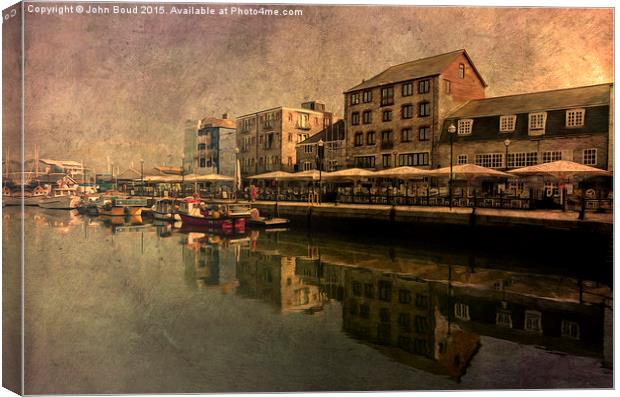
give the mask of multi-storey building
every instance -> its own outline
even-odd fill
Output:
[[[207,117],[197,122],[189,121],[186,128],[184,162],[185,173],[206,174],[212,173],[231,176],[234,176],[236,153],[235,122],[225,114],[221,118]]]
[[[610,106],[613,84],[601,84],[597,85],[474,100],[469,102],[449,115],[444,121],[436,167],[442,167],[450,165],[450,141],[452,140],[453,164],[471,163],[490,168],[511,169],[559,160],[569,160],[604,169],[611,168],[612,128],[613,110]],[[455,130],[451,138],[448,129],[452,124]]]
[[[320,132],[297,144],[296,148],[297,166],[297,171],[305,171],[314,169],[318,169],[319,161],[322,161],[322,170],[327,171],[334,171],[344,168],[346,161],[346,147],[345,124],[344,120],[335,121],[335,122]],[[321,149],[323,151],[322,160],[319,155]],[[318,148],[322,144],[322,149]]]
[[[381,169],[407,165],[421,167],[430,167],[433,162],[443,120],[450,110],[470,100],[484,98],[486,84],[465,50],[459,50],[453,52],[413,61],[391,67],[345,92],[345,118],[347,127],[347,165],[356,167]]]
[[[315,101],[303,103],[301,109],[281,106],[241,116],[237,120],[237,146],[240,150],[239,157],[242,175],[252,175],[272,171],[293,171],[297,162],[296,144],[303,141],[319,132],[332,124],[332,114],[325,111],[325,104]]]

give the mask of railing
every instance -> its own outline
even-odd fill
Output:
[[[367,204],[390,205],[417,206],[435,206],[446,207],[450,206],[450,198],[446,196],[433,195],[419,196],[409,196],[401,195],[358,193],[359,194],[343,193],[338,193],[336,201],[340,203]],[[501,196],[485,196],[481,197],[469,196],[452,196],[452,207],[466,207],[512,209],[535,209],[535,200],[528,198]]]

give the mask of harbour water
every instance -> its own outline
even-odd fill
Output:
[[[612,284],[605,272],[583,274],[560,261],[570,261],[571,255],[557,255],[558,264],[541,255],[500,255],[489,250],[453,246],[444,236],[397,240],[381,239],[381,231],[373,230],[355,234],[326,233],[301,227],[278,231],[250,231],[230,237],[137,220],[79,216],[77,212],[26,208],[22,216],[16,208],[3,208],[5,260],[15,259],[10,238],[17,238],[21,216],[25,227],[25,385],[27,394],[221,392],[363,390],[432,390],[613,387],[609,360],[612,332],[609,321]],[[587,268],[610,267],[597,255]]]

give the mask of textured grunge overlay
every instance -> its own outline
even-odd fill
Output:
[[[41,149],[41,157],[76,159],[103,170],[107,157],[122,168],[144,157],[146,165],[170,163],[181,156],[183,121],[228,112],[231,117],[280,105],[295,106],[306,100],[319,99],[341,116],[343,109],[342,92],[392,65],[461,48],[466,49],[489,86],[485,95],[494,96],[608,82],[613,79],[613,11],[609,9],[578,9],[460,8],[348,6],[294,6],[304,11],[302,16],[281,17],[265,16],[72,14],[56,15],[26,14],[26,151],[36,143]],[[15,129],[13,124],[4,128]]]

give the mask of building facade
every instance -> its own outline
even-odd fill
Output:
[[[241,173],[245,176],[280,170],[290,172],[294,171],[297,160],[296,144],[316,134],[332,124],[332,114],[325,111],[325,105],[319,102],[314,101],[303,103],[301,108],[278,107],[249,114],[237,118],[237,146],[240,150],[239,157],[241,168]]]
[[[299,171],[305,171],[314,169],[318,169],[318,166],[322,160],[322,170],[330,172],[344,168],[346,164],[346,145],[345,124],[344,120],[338,120],[320,132],[301,142],[296,145],[296,156],[297,160],[296,169]],[[319,149],[319,142],[321,142],[323,149]],[[319,157],[320,150],[322,150],[322,159]]]
[[[434,163],[435,152],[440,135],[439,131],[448,112],[470,100],[484,98],[486,83],[482,78],[465,50],[460,50],[394,66],[344,92],[346,129],[347,165],[361,168],[382,169],[405,165],[428,168]]]
[[[436,167],[450,166],[450,141],[452,140],[452,164],[464,164],[469,163],[496,169],[512,169],[560,160],[568,160],[603,169],[611,168],[609,148],[613,146],[610,140],[612,134],[610,121],[613,117],[610,101],[612,84],[598,85],[475,100],[471,101],[448,116],[444,122]],[[453,124],[455,131],[451,138],[448,129]]]
[[[186,169],[186,173],[205,174],[218,174],[222,175],[233,176],[235,171],[236,128],[235,121],[228,118],[228,114],[224,114],[221,118],[207,117],[195,123],[189,121],[186,131],[186,137],[184,163]]]

